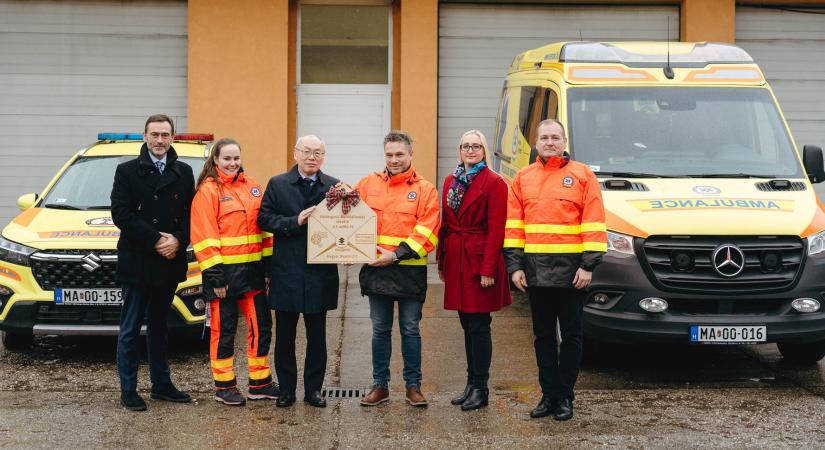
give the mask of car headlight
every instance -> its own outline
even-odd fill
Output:
[[[825,250],[825,231],[821,231],[821,232],[808,236],[808,255],[815,255],[821,253]]]
[[[36,251],[38,250],[6,239],[0,236],[0,260],[6,261],[15,264],[25,266],[29,266],[29,256]]]
[[[626,255],[634,255],[633,242],[633,237],[628,235],[623,234],[610,231],[607,231],[608,251]]]

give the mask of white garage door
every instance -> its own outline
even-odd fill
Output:
[[[475,128],[481,130],[492,143],[495,129],[495,118],[502,84],[508,67],[517,53],[553,42],[584,39],[592,41],[603,40],[666,40],[668,36],[668,18],[670,23],[670,36],[677,41],[679,34],[679,10],[677,6],[639,6],[629,7],[589,6],[514,6],[449,4],[441,6],[439,30],[439,96],[438,161],[439,189],[448,174],[453,171],[457,162],[457,142],[464,131]]]
[[[801,151],[804,144],[813,144],[825,148],[825,13],[821,10],[809,13],[757,8],[738,7],[736,11],[736,43],[747,51],[760,66],[773,89],[791,129],[795,141]],[[815,186],[820,198],[825,198],[825,184],[821,183]]]
[[[0,165],[5,171],[0,180],[0,228],[18,213],[16,198],[23,193],[40,192],[59,167],[78,149],[95,140],[99,131],[141,131],[145,118],[154,113],[166,113],[176,120],[177,130],[186,130],[187,98],[187,5],[185,1],[84,1],[0,0]]]

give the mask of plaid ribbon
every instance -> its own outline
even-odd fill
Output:
[[[330,189],[326,195],[326,206],[328,210],[330,210],[341,201],[342,207],[342,211],[344,215],[348,214],[351,208],[357,205],[360,201],[360,196],[358,188],[348,192],[343,187],[336,189]]]

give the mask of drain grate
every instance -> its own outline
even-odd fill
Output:
[[[367,389],[359,388],[352,388],[334,387],[332,388],[327,388],[322,390],[321,395],[327,398],[340,398],[338,399],[354,398],[359,399],[366,395]]]

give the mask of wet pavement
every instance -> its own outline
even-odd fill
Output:
[[[825,448],[825,362],[806,366],[784,365],[775,345],[700,347],[611,347],[600,350],[602,358],[585,364],[577,384],[576,415],[570,422],[558,423],[549,418],[534,420],[527,415],[539,398],[528,306],[522,297],[493,318],[494,353],[491,374],[491,403],[485,410],[462,412],[448,401],[463,389],[465,380],[463,340],[456,313],[441,309],[442,286],[433,278],[421,325],[423,345],[423,391],[430,401],[429,409],[407,407],[404,398],[399,337],[396,324],[393,337],[391,403],[371,408],[360,407],[356,398],[330,398],[327,409],[312,408],[299,400],[293,408],[279,409],[271,401],[251,402],[244,408],[225,407],[213,401],[206,345],[185,340],[171,344],[170,355],[174,382],[195,397],[195,403],[182,405],[149,400],[148,412],[130,413],[119,406],[114,337],[41,337],[29,352],[11,352],[0,347],[0,448],[140,448],[242,447],[249,448],[590,448],[598,446],[628,448]],[[369,307],[358,288],[356,267],[349,267],[342,278],[340,308],[328,315],[327,333],[329,356],[325,387],[363,389],[371,383]],[[148,374],[145,365],[141,368],[139,389],[148,400]],[[240,384],[245,385],[246,364],[242,357],[237,360]],[[241,328],[237,343],[246,342]],[[237,356],[246,354],[239,344]]]

